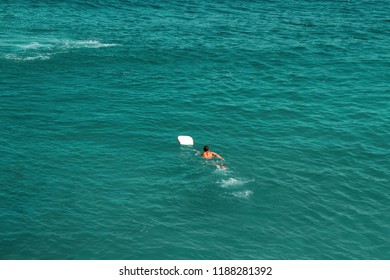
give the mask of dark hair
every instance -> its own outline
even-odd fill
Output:
[[[203,147],[204,151],[209,151],[209,147],[206,145],[205,147],[204,145],[204,149]]]

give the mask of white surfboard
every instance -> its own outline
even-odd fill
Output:
[[[192,146],[194,143],[194,141],[192,137],[190,136],[178,136],[178,141],[180,144],[181,145],[188,145]]]

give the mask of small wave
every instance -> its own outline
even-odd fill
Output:
[[[48,39],[42,38],[41,41],[37,40],[33,42],[28,42],[21,44],[16,44],[17,47],[24,51],[31,50],[43,49],[47,50],[54,49],[68,49],[91,48],[98,48],[111,47],[118,46],[118,44],[103,43],[97,40],[70,40],[52,39]],[[37,39],[39,38],[34,38]]]
[[[24,58],[23,60],[27,61],[36,60],[46,60],[50,59],[50,56],[46,55],[39,55],[35,56],[29,56]]]
[[[69,48],[98,48],[111,47],[118,46],[118,44],[101,43],[100,41],[94,40],[82,40],[78,41],[64,41],[63,43],[64,47]]]
[[[4,57],[5,59],[17,61],[25,61],[42,60],[46,60],[50,59],[50,56],[48,55],[43,55],[25,56],[13,54],[5,54]]]
[[[53,47],[53,45],[52,44],[48,44],[36,42],[32,42],[30,43],[18,45],[21,49],[26,50],[46,49],[49,49]]]
[[[60,39],[34,38],[34,42],[19,42],[13,44],[13,51],[3,55],[4,58],[9,60],[20,61],[49,60],[53,55],[61,53],[65,53],[73,49],[94,49],[111,47],[118,46],[118,44],[103,43],[97,40],[66,40]]]

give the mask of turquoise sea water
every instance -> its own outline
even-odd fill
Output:
[[[0,0],[0,259],[390,259],[390,143],[390,6],[388,1],[350,0],[198,1],[121,1],[117,0],[83,1],[12,1]],[[229,169],[219,170],[195,154],[206,144],[225,158]],[[194,147],[181,147],[177,142],[177,135],[191,135],[195,141]]]

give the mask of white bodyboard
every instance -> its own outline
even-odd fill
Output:
[[[178,141],[180,144],[181,145],[188,145],[192,146],[194,143],[194,141],[192,137],[190,136],[178,136]]]

